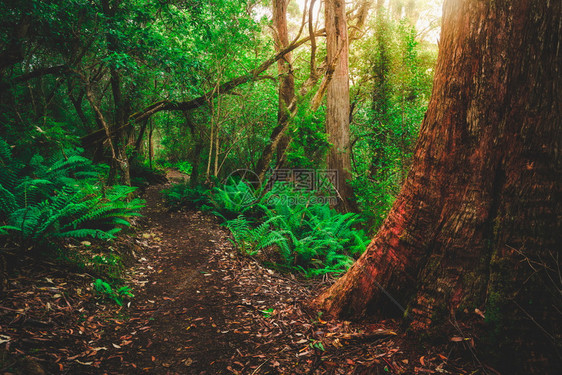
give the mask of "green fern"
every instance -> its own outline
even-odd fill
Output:
[[[286,239],[283,235],[282,232],[273,230],[270,225],[276,218],[271,219],[253,228],[250,223],[243,215],[239,215],[237,218],[226,222],[223,224],[230,229],[233,235],[235,244],[242,253],[252,256],[257,254],[262,249],[272,245],[278,246],[281,252],[287,252],[289,251]]]
[[[212,200],[215,204],[215,213],[222,218],[238,213],[236,219],[226,220],[225,224],[232,232],[235,245],[245,254],[255,255],[263,248],[274,245],[282,259],[281,268],[297,270],[308,277],[330,273],[344,273],[354,260],[366,247],[368,240],[363,231],[354,229],[360,219],[355,213],[341,214],[330,209],[328,205],[316,203],[314,192],[304,192],[296,190],[285,184],[275,184],[271,190],[261,193],[252,190],[254,203],[248,206],[237,196],[248,190],[246,186],[230,184],[230,185],[213,189]],[[247,217],[253,217],[252,221]]]
[[[101,185],[99,174],[89,159],[79,155],[80,150],[64,150],[65,157],[53,158],[47,162],[40,155],[35,155],[28,161],[27,166],[12,157],[10,146],[0,138],[0,162],[2,166],[0,172],[0,236],[11,236],[24,248],[42,246],[64,237],[82,238],[87,237],[110,239],[123,227],[130,225],[130,217],[138,216],[144,202],[137,198],[129,198],[135,189],[127,186],[114,186],[107,189]]]

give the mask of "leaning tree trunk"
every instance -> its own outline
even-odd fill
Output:
[[[350,136],[349,120],[350,112],[349,81],[348,51],[349,51],[345,3],[345,0],[326,0],[325,4],[327,57],[328,66],[334,66],[334,71],[327,89],[326,126],[326,131],[332,146],[328,154],[327,163],[329,169],[337,171],[337,210],[345,212],[357,210],[353,197],[352,187],[347,182],[351,177]]]
[[[362,256],[348,272],[314,302],[334,316],[347,317],[381,314],[407,313],[413,331],[442,326],[443,322],[460,320],[467,312],[474,318],[475,308],[485,312],[488,336],[487,341],[492,346],[494,333],[507,335],[508,340],[496,342],[495,348],[505,353],[521,350],[520,355],[508,354],[515,369],[524,370],[514,363],[533,352],[518,348],[523,342],[544,341],[560,360],[560,288],[558,253],[562,245],[562,193],[561,188],[562,156],[560,145],[562,140],[561,99],[562,56],[560,51],[562,6],[560,1],[527,1],[445,0],[441,40],[432,96],[420,133],[411,171],[387,219]],[[520,341],[512,339],[524,335]]]

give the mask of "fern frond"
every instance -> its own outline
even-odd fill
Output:
[[[6,189],[0,183],[0,218],[5,217],[15,211],[18,207],[17,203],[16,198],[13,193]]]
[[[89,237],[103,239],[110,239],[114,238],[114,232],[109,231],[105,231],[98,229],[90,229],[84,228],[86,229],[80,229],[72,230],[58,233],[53,237],[65,237],[82,238]]]

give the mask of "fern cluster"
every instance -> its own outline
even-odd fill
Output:
[[[209,205],[209,191],[206,189],[200,186],[194,188],[190,187],[189,183],[185,182],[172,185],[171,187],[162,191],[167,205],[172,209],[175,210],[195,208],[200,208],[205,205]]]
[[[214,206],[214,212],[225,220],[225,224],[232,232],[235,244],[245,254],[254,255],[266,247],[274,246],[279,253],[281,259],[281,267],[300,271],[307,276],[344,272],[353,262],[355,257],[361,254],[368,244],[368,239],[363,231],[353,228],[359,223],[359,216],[351,213],[340,214],[318,199],[314,192],[303,192],[281,183],[277,184],[270,190],[266,192],[254,190],[252,186],[243,182],[233,182],[215,189],[211,193],[211,201]],[[229,219],[234,213],[238,213],[234,219]]]
[[[22,247],[31,248],[51,243],[60,238],[67,237],[83,238],[88,237],[107,239],[111,238],[124,226],[130,226],[128,218],[138,215],[143,203],[140,199],[128,199],[135,188],[124,186],[115,186],[107,188],[99,181],[99,173],[89,159],[79,155],[80,150],[65,150],[62,156],[45,161],[40,155],[33,156],[26,164],[12,156],[11,147],[0,138],[0,212],[0,235],[9,236]]]
[[[244,215],[240,215],[236,218],[225,222],[225,226],[229,228],[234,238],[234,242],[239,250],[244,254],[251,256],[258,254],[259,250],[275,244],[283,252],[290,253],[289,245],[282,231],[276,230],[272,230],[272,226],[277,218],[273,217],[258,225],[253,225]]]

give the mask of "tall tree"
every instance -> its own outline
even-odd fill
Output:
[[[125,149],[126,143],[124,128],[127,121],[126,105],[122,89],[121,77],[115,64],[111,64],[109,69],[110,71],[110,79],[114,108],[114,115],[111,132],[112,132],[113,143],[109,177],[108,184],[115,184],[117,171],[119,171],[120,182],[126,185],[130,185],[130,169],[128,157]],[[106,17],[111,20],[116,17],[116,14],[119,10],[120,0],[110,4],[109,0],[101,0],[101,4],[102,10]],[[113,34],[114,30],[107,30],[106,37],[108,50],[110,54],[115,54],[120,53],[117,40]]]
[[[337,182],[336,186],[338,197],[337,208],[342,211],[357,211],[353,199],[353,192],[351,187],[347,182],[351,177],[350,138],[349,122],[350,112],[349,81],[349,65],[348,61],[349,47],[346,12],[344,0],[325,0],[326,41],[327,51],[327,64],[333,71],[327,88],[326,131],[332,146],[329,152],[327,161],[328,169],[337,170]]]
[[[289,120],[289,113],[288,108],[295,95],[295,82],[292,64],[292,54],[288,53],[278,60],[279,86],[279,98],[278,121],[278,127],[286,128],[286,124]],[[290,0],[274,0],[273,18],[274,22],[275,32],[274,38],[277,52],[281,51],[289,46],[289,37],[287,23],[287,10]],[[284,134],[280,141],[278,148],[280,152],[278,158],[282,157],[282,153],[287,146],[290,140],[289,136]]]
[[[502,363],[512,374],[533,365],[517,362],[534,354],[521,348],[528,343],[545,342],[549,353],[560,358],[560,290],[558,253],[562,245],[562,186],[560,182],[562,159],[560,144],[562,137],[562,83],[560,50],[562,2],[526,1],[447,0],[444,5],[441,42],[432,95],[415,152],[413,164],[404,186],[385,222],[362,256],[347,273],[314,302],[334,316],[345,317],[375,314],[407,314],[415,331],[447,326],[443,322],[460,320],[478,309],[486,314],[488,342],[511,357]],[[524,342],[509,339],[524,336]]]
[[[280,159],[290,140],[289,136],[284,133],[288,127],[288,123],[290,120],[290,112],[289,107],[295,96],[295,84],[294,75],[292,69],[292,54],[289,52],[282,56],[277,62],[278,66],[279,84],[279,103],[277,124],[271,133],[270,140],[257,163],[256,170],[259,177],[263,178],[275,151],[279,150],[278,154]],[[290,0],[275,0],[272,2],[273,12],[273,30],[276,52],[278,53],[288,48],[290,44],[287,23],[287,8]]]

